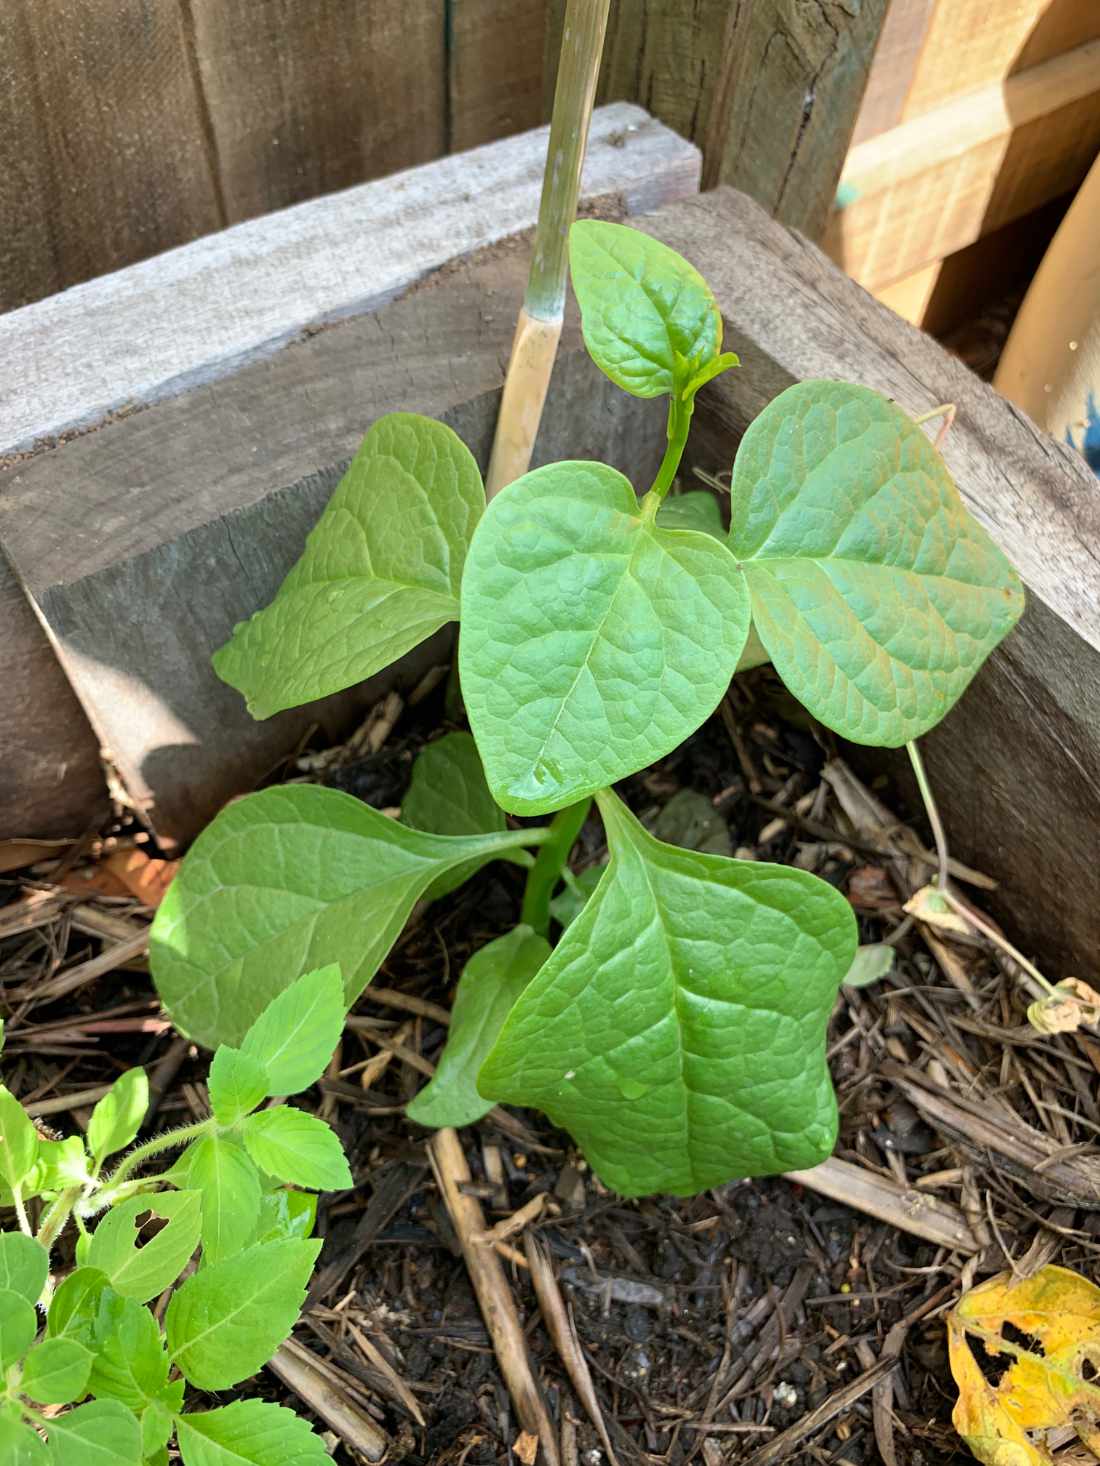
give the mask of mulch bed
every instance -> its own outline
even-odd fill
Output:
[[[1095,1178],[1100,1042],[1086,1033],[1040,1037],[1024,1021],[1029,994],[1018,970],[984,940],[949,941],[903,915],[902,904],[935,870],[919,838],[873,802],[890,791],[866,790],[764,670],[739,680],[724,707],[681,750],[623,787],[630,804],[648,822],[686,789],[704,796],[732,853],[809,868],[841,888],[855,905],[865,941],[895,941],[896,971],[873,987],[842,991],[832,1021],[829,1054],[843,1114],[838,1156],[879,1192],[878,1218],[783,1178],[736,1182],[692,1199],[625,1201],[602,1188],[565,1137],[534,1113],[494,1113],[459,1136],[488,1225],[545,1196],[525,1229],[551,1264],[576,1348],[587,1362],[606,1433],[618,1462],[931,1465],[971,1459],[953,1432],[943,1315],[964,1287],[997,1270],[1028,1271],[1049,1260],[1092,1272],[1100,1233],[1100,1190]],[[449,993],[469,954],[518,919],[521,873],[498,863],[448,899],[419,910],[360,1004],[328,1077],[308,1099],[341,1131],[360,1187],[322,1204],[325,1251],[295,1346],[321,1365],[330,1386],[386,1434],[391,1459],[414,1463],[530,1463],[534,1448],[512,1406],[419,1130],[402,1113],[442,1046]],[[105,837],[0,878],[0,991],[7,1028],[4,1082],[60,1133],[86,1124],[95,1092],[132,1064],[147,1065],[158,1100],[157,1127],[204,1113],[204,1062],[162,1019],[137,948],[150,911],[133,900],[80,893],[58,883],[107,849],[153,848],[123,816]],[[384,807],[399,805],[417,748],[442,725],[443,685],[410,708],[392,700],[347,754],[304,760],[283,775],[322,778]],[[598,1466],[609,1455],[539,1314],[521,1233],[503,1242],[504,1268],[566,1465]],[[956,1249],[918,1234],[935,1204],[966,1242]],[[243,1390],[310,1409],[267,1371]],[[601,858],[602,830],[593,818],[577,843],[576,868]],[[336,1461],[360,1459],[334,1439]]]

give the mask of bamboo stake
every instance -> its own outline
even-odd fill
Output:
[[[568,234],[575,215],[609,9],[610,0],[568,0],[538,221],[528,285],[518,318],[485,488],[489,499],[528,470],[562,330],[566,283]]]

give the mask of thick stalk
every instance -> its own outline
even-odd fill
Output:
[[[81,1187],[76,1187],[62,1192],[50,1206],[41,1222],[36,1240],[48,1251],[64,1226],[81,1194]]]
[[[550,919],[550,900],[554,887],[561,876],[571,851],[590,811],[592,801],[590,797],[556,813],[550,827],[550,837],[540,850],[528,874],[521,911],[521,922],[527,924],[539,935],[548,936]]]
[[[575,216],[610,0],[568,0],[538,221],[528,285],[516,329],[485,488],[489,499],[528,470],[556,355],[564,311],[569,230]]]

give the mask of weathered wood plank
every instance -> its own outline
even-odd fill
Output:
[[[4,244],[0,254],[0,310],[8,310],[219,228],[223,222],[191,66],[191,54],[181,6],[122,0],[106,6],[94,0],[8,0],[0,9],[0,217],[4,222]]]
[[[956,100],[853,147],[845,164],[840,184],[847,201],[833,212],[823,243],[829,255],[859,282],[873,291],[953,252],[1079,185],[1100,147],[1100,41],[1095,41]]]
[[[1056,973],[1094,974],[1100,921],[1100,496],[1084,461],[1052,439],[940,347],[848,281],[815,247],[776,224],[742,194],[722,190],[664,211],[641,225],[688,255],[711,283],[725,316],[727,341],[744,363],[701,393],[693,453],[712,470],[729,466],[739,434],[768,401],[794,381],[822,376],[852,380],[882,391],[915,414],[945,400],[958,403],[959,413],[944,454],[967,502],[1018,566],[1029,589],[1029,607],[1021,624],[989,661],[957,707],[923,744],[954,852],[1000,880],[999,911],[1012,931]]]
[[[450,131],[447,150],[469,149],[537,126],[551,113],[543,104],[543,82],[547,0],[452,0],[449,16],[448,77]]]
[[[208,705],[206,658],[231,625],[272,593],[301,543],[299,534],[245,584],[230,554],[242,544],[218,527],[213,550],[193,537],[228,512],[260,504],[277,489],[302,484],[300,506],[286,515],[315,514],[362,432],[389,405],[442,413],[477,398],[465,427],[477,442],[489,429],[492,391],[499,386],[522,287],[519,275],[482,280],[483,299],[467,294],[449,312],[419,315],[416,293],[392,319],[383,304],[455,255],[534,224],[546,134],[536,134],[405,174],[358,197],[373,207],[333,215],[326,199],[278,218],[242,227],[234,244],[210,240],[1,320],[0,397],[7,449],[23,434],[54,436],[75,422],[97,422],[111,401],[156,399],[185,378],[214,382],[320,320],[374,309],[345,359],[329,342],[348,339],[328,330],[270,358],[271,377],[259,365],[234,397],[208,385],[193,394],[180,422],[195,424],[189,438],[174,436],[150,410],[54,449],[50,468],[16,461],[0,485],[0,540],[27,537],[16,557],[33,585],[82,583],[56,618],[85,618],[64,649],[67,665],[84,689],[109,687],[115,710],[94,715],[98,734],[121,761],[141,736],[137,674],[106,671],[97,648],[133,638],[135,657],[176,656],[162,708],[175,716],[177,753],[142,773],[143,753],[126,770],[150,800],[169,781],[190,829],[197,826],[185,807],[201,784],[191,740],[205,736],[207,716],[241,747],[239,772],[209,784],[214,803],[286,751],[301,723],[250,724],[232,694]],[[0,722],[0,764],[9,774],[0,804],[0,836],[44,829],[43,773],[68,765],[74,788],[55,812],[66,833],[79,833],[101,790],[96,737],[74,709],[41,628],[22,606],[6,563],[0,556],[0,601],[22,610],[0,642],[0,686],[23,686],[23,696]],[[585,184],[586,201],[629,212],[697,189],[699,153],[634,107],[597,113]],[[202,601],[215,566],[241,597],[228,620]],[[303,366],[315,357],[347,385],[334,398]],[[55,497],[15,499],[26,474],[32,484],[54,483]],[[573,452],[602,452],[611,428],[598,424],[590,442],[574,440]],[[117,598],[128,588],[149,616],[137,627]],[[255,401],[269,390],[279,406],[271,424],[258,417]],[[329,711],[333,727],[364,701],[362,695]],[[103,573],[103,603],[88,599],[85,579]],[[168,687],[192,663],[201,687]]]
[[[224,375],[245,362],[275,351],[305,331],[342,316],[372,310],[446,262],[524,229],[536,219],[548,130],[543,128],[258,219],[0,318],[0,454],[30,448],[37,440],[100,421],[113,410],[149,402]],[[599,108],[593,119],[582,190],[588,199],[617,196],[628,213],[652,208],[698,187],[698,154],[636,106]]]
[[[189,0],[197,76],[204,99],[228,223],[234,223],[432,160],[446,152],[445,0],[377,0],[349,5],[345,0],[248,0]]]

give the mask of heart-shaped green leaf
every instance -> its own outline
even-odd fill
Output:
[[[261,718],[346,688],[386,667],[458,615],[458,596],[467,545],[486,502],[477,463],[460,439],[444,424],[410,413],[384,416],[371,428],[308,541],[304,553],[269,606],[235,628],[232,639],[213,657],[216,674],[245,694],[252,716]]]
[[[749,627],[749,599],[743,578],[725,547],[710,535],[662,528],[642,512],[630,484],[618,471],[598,463],[562,462],[528,473],[495,497],[473,539],[463,586],[460,667],[463,695],[491,790],[500,806],[516,814],[538,814],[563,807],[643,767],[675,748],[715,710],[736,668]]]
[[[414,761],[409,788],[401,805],[401,820],[409,827],[433,834],[464,835],[488,833],[506,829],[505,815],[493,799],[488,787],[475,739],[467,732],[453,732],[425,746]],[[433,883],[425,894],[428,899],[436,900],[456,889],[472,876],[483,862],[477,861],[458,868]]]
[[[429,1127],[462,1126],[476,1122],[493,1107],[478,1093],[476,1079],[481,1063],[492,1047],[510,1010],[552,951],[547,941],[524,924],[481,948],[465,965],[456,991],[449,1034],[434,1077],[407,1107],[407,1115],[418,1123]]]
[[[570,230],[570,262],[573,287],[580,307],[585,345],[596,364],[614,382],[632,395],[645,398],[683,391],[721,349],[722,320],[711,291],[699,273],[674,250],[647,235],[628,227],[595,220],[580,220]]]
[[[965,509],[945,465],[924,434],[899,408],[869,389],[839,382],[807,381],[785,390],[751,424],[738,450],[733,476],[730,547],[745,569],[752,597],[753,623],[782,680],[818,720],[852,741],[893,747],[917,738],[943,717],[1023,610],[1021,581],[998,548]]]
[[[222,811],[192,846],[159,909],[151,930],[150,953],[154,982],[178,1029],[204,1045],[238,1044],[264,1007],[306,970],[337,962],[344,975],[346,1004],[353,1002],[382,962],[416,902],[435,879],[472,858],[490,858],[532,843],[532,831],[506,831],[474,837],[432,836],[406,828],[345,793],[319,787],[290,785],[269,789],[239,800]]]
[[[607,829],[611,861],[595,893],[516,1005],[479,1075],[478,1086],[485,1097],[540,1108],[575,1137],[603,1181],[625,1194],[694,1193],[737,1177],[811,1167],[830,1154],[838,1113],[825,1059],[826,1023],[856,946],[856,922],[844,897],[823,881],[796,869],[691,852],[657,842],[609,790],[597,796]]]

